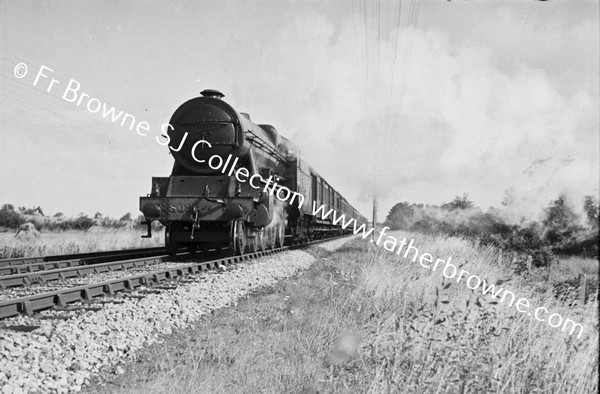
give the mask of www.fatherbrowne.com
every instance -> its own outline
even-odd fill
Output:
[[[538,307],[532,311],[529,300],[525,298],[520,298],[515,302],[516,297],[514,293],[490,283],[476,275],[470,273],[451,264],[452,256],[445,261],[439,258],[435,259],[431,254],[427,253],[420,254],[412,239],[407,243],[406,237],[401,240],[385,233],[390,227],[385,227],[377,232],[379,235],[374,243],[378,246],[386,236],[383,247],[390,252],[401,255],[405,258],[412,256],[412,262],[418,262],[423,268],[435,271],[439,268],[446,279],[455,279],[458,284],[462,279],[469,289],[475,290],[480,287],[483,295],[489,294],[492,299],[499,299],[502,304],[509,298],[508,306],[515,306],[520,313],[526,313],[539,321],[545,321],[551,327],[556,328],[560,327],[563,332],[569,329],[569,336],[578,330],[577,338],[581,338],[583,331],[583,326],[570,319],[564,319],[559,313],[554,313],[545,318],[549,311],[544,307]],[[376,231],[373,227],[367,230],[365,224],[358,226],[354,218],[346,219],[345,215],[340,215],[333,209],[326,211],[324,204],[318,207],[313,200],[313,215],[319,216],[323,219],[331,218],[334,224],[339,224],[345,229],[351,226],[354,235],[361,235],[364,240]]]

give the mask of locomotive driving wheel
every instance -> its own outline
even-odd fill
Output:
[[[177,242],[173,240],[173,236],[174,228],[173,223],[170,223],[166,226],[165,231],[165,247],[168,254],[173,256],[177,254],[179,246]]]
[[[233,254],[241,256],[245,252],[248,241],[246,234],[244,223],[243,221],[235,221],[231,223],[230,238],[230,247]]]

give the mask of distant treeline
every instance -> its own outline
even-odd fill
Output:
[[[86,230],[94,226],[110,228],[141,227],[144,216],[140,215],[136,218],[132,217],[130,212],[117,219],[106,216],[97,211],[93,217],[81,213],[75,217],[66,217],[63,213],[59,212],[51,216],[45,216],[41,207],[28,208],[24,207],[15,208],[13,204],[4,204],[0,209],[0,227],[16,229],[21,225],[25,223],[33,223],[37,230],[57,231],[72,230]],[[152,227],[160,226],[156,221]]]
[[[440,206],[417,204],[411,204],[404,202],[396,204],[387,215],[385,224],[392,229],[466,236],[479,239],[483,243],[490,243],[502,248],[530,254],[536,266],[545,266],[551,263],[555,254],[568,255],[578,255],[588,257],[598,257],[599,228],[599,206],[597,197],[586,196],[584,202],[584,218],[577,214],[565,196],[561,195],[545,208],[543,217],[537,221],[523,219],[517,224],[507,218],[504,210],[492,208],[485,212],[473,204],[466,195],[456,197],[453,201]]]

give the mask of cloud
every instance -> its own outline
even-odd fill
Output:
[[[581,36],[590,24],[559,29],[545,39],[539,35],[522,47],[513,41],[491,42],[487,45],[471,40],[456,42],[447,32],[402,26],[399,31],[398,61],[393,62],[394,31],[378,43],[379,61],[367,59],[368,73],[361,66],[363,51],[357,45],[351,22],[336,24],[319,14],[305,13],[279,31],[268,48],[263,48],[259,60],[266,68],[248,71],[243,82],[235,82],[236,99],[261,110],[286,135],[301,146],[304,158],[353,201],[368,212],[367,194],[379,193],[385,210],[400,200],[438,204],[466,191],[480,205],[499,205],[508,188],[529,205],[523,212],[539,209],[563,191],[579,201],[587,194],[598,194],[598,100],[596,88],[579,79],[572,89],[562,89],[565,76],[580,65],[563,62],[561,67],[540,68],[534,52],[507,67],[504,55],[540,48],[545,57],[547,49],[572,47],[571,53],[579,53],[571,39]],[[500,36],[497,30],[517,22],[514,14],[504,12],[502,17],[490,30],[489,38]],[[551,158],[551,164],[524,176],[523,171],[540,158]],[[396,69],[390,101],[391,67]],[[361,78],[367,79],[366,89],[359,89]],[[524,28],[512,32],[509,36],[524,34]],[[586,60],[597,65],[597,56]],[[276,100],[277,110],[268,110]]]

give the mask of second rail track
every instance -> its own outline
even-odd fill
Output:
[[[337,239],[342,237],[334,237],[292,246],[286,246],[279,248],[252,253],[241,256],[226,257],[214,260],[189,263],[183,263],[176,267],[172,267],[130,276],[75,287],[71,287],[7,300],[0,302],[0,319],[16,316],[20,314],[30,315],[53,307],[64,308],[70,303],[81,302],[91,302],[95,298],[103,296],[111,296],[120,291],[132,291],[142,286],[151,287],[165,281],[181,279],[191,275],[233,265],[260,257],[272,255],[289,250],[305,247],[320,243]],[[83,267],[78,267],[60,270],[54,270],[48,271],[49,277],[55,277],[61,272],[70,272],[74,269],[87,270],[93,274],[95,266]],[[16,281],[25,281],[25,276],[14,275]],[[136,259],[140,265],[147,265],[147,259]],[[110,267],[111,264],[96,265],[102,267]],[[115,264],[129,264],[126,260]],[[137,263],[131,263],[132,268]]]

